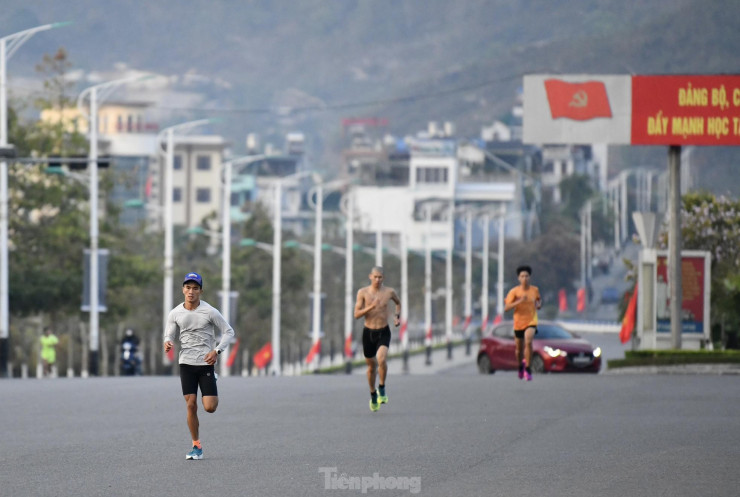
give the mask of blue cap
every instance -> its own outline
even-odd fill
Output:
[[[186,275],[183,281],[184,286],[187,282],[192,281],[196,283],[202,288],[202,278],[198,273],[192,272]]]

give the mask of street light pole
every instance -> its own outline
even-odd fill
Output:
[[[0,162],[0,377],[10,376],[8,357],[9,319],[9,290],[8,233],[9,216],[8,207],[8,162],[3,158]],[[19,32],[0,38],[0,147],[6,147],[8,143],[7,81],[7,62],[22,44],[36,33],[63,26],[70,23],[54,23],[40,26]]]
[[[498,278],[497,281],[497,316],[501,319],[503,319],[504,307],[504,250],[505,228],[505,223],[506,209],[505,204],[502,204],[500,211],[498,242],[497,267]]]
[[[311,172],[305,171],[280,178],[275,184],[273,216],[273,278],[271,332],[271,340],[273,352],[270,369],[273,375],[278,376],[282,375],[281,358],[281,336],[280,332],[281,320],[281,268],[282,246],[282,200],[283,182],[290,179],[295,179],[312,174]]]
[[[132,78],[124,78],[92,86],[82,91],[78,97],[77,107],[81,115],[85,116],[84,105],[85,98],[89,98],[88,133],[90,145],[87,165],[90,173],[90,223],[89,302],[90,307],[89,354],[89,375],[98,376],[99,328],[99,226],[98,189],[99,185],[98,172],[98,105],[116,88],[127,83],[143,79],[140,75]],[[82,376],[86,377],[88,372],[82,371]]]
[[[472,340],[470,326],[472,318],[472,221],[472,213],[469,209],[466,214],[466,241],[465,264],[465,319],[464,323],[466,343],[466,355],[471,355],[471,342]]]
[[[231,313],[231,288],[230,284],[231,276],[231,199],[233,168],[236,165],[241,165],[262,159],[265,155],[250,155],[228,160],[223,163],[224,173],[224,187],[222,203],[222,295],[221,312],[228,322],[233,326]],[[226,360],[222,360],[220,366],[220,373],[224,376],[229,376],[229,370]]]
[[[312,341],[312,348],[320,346],[321,306],[321,290],[322,256],[321,252],[323,221],[323,183],[319,182],[316,188],[316,218],[314,242],[313,300]],[[317,369],[319,361],[319,353],[315,353],[313,360],[313,370]]]
[[[447,356],[448,360],[452,359],[453,306],[453,291],[452,274],[454,243],[455,245],[454,234],[455,210],[454,200],[450,200],[449,207],[449,215],[448,224],[449,234],[447,251],[446,256],[446,299],[445,297],[446,310],[445,314],[446,328]]]
[[[490,216],[487,212],[483,215],[482,230],[482,234],[483,238],[482,243],[482,272],[481,295],[481,337],[486,332],[489,315],[489,263],[488,259],[489,255],[489,234]]]
[[[349,188],[346,193],[347,199],[345,233],[346,240],[345,251],[345,332],[344,348],[346,367],[346,372],[351,374],[352,362],[352,349],[353,327],[354,316],[353,313],[353,254],[354,198],[353,191]],[[403,326],[401,333],[403,335]]]

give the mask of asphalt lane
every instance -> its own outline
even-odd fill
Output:
[[[376,495],[483,496],[632,496],[636,495],[707,496],[737,496],[740,448],[740,383],[732,376],[606,375],[541,375],[531,382],[519,381],[514,373],[485,374],[397,375],[388,379],[389,404],[371,414],[364,377],[353,375],[219,379],[221,405],[215,414],[199,411],[205,460],[185,461],[189,439],[177,377],[110,378],[0,381],[2,432],[0,458],[1,496],[183,496],[192,495],[317,496],[364,494]]]

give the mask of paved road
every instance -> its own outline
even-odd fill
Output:
[[[740,459],[740,382],[729,376],[611,375],[544,375],[527,384],[512,374],[451,374],[396,376],[389,381],[390,404],[371,414],[363,378],[353,375],[288,377],[224,378],[220,380],[221,405],[217,413],[200,417],[206,460],[184,461],[189,442],[178,379],[163,377],[0,381],[2,433],[0,447],[0,494],[4,496],[187,496],[191,495],[314,496],[362,494],[362,488],[339,490],[341,483],[365,482],[367,494],[385,496],[407,495],[444,496],[635,496],[639,495],[700,496],[735,496],[740,483],[736,465]],[[380,489],[380,485],[407,485],[403,490]]]

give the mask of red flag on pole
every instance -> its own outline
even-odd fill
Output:
[[[498,325],[502,320],[502,316],[501,314],[497,314],[493,321],[492,325]]]
[[[235,343],[234,343],[232,347],[227,361],[226,364],[227,367],[232,367],[234,363],[237,356],[237,354],[240,342],[238,338]]]
[[[259,369],[263,368],[272,360],[273,354],[272,345],[270,341],[262,347],[262,348],[258,350],[253,359],[254,365]]]
[[[568,310],[566,289],[560,289],[559,292],[559,311],[561,312],[565,312]]]
[[[553,119],[565,118],[582,121],[598,118],[611,118],[612,114],[605,85],[600,81],[591,81],[579,83],[572,83],[554,79],[549,79],[544,82],[551,113]]]
[[[352,337],[351,335],[346,338],[345,342],[344,349],[345,358],[351,358],[352,356]]]
[[[401,341],[402,342],[407,331],[407,321],[403,321],[400,326],[399,335],[399,341]]]
[[[625,343],[629,341],[632,335],[636,323],[636,315],[637,295],[638,289],[636,284],[634,290],[631,296],[622,322],[622,326],[620,332],[620,339],[621,343]]]
[[[582,313],[585,311],[586,303],[586,290],[583,288],[579,288],[577,292],[577,312]]]
[[[320,345],[321,341],[317,340],[312,346],[308,353],[308,354],[305,360],[306,364],[308,364],[312,362],[315,356],[319,353],[320,349]]]

